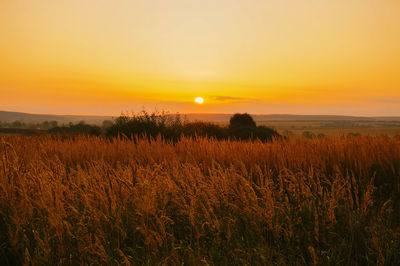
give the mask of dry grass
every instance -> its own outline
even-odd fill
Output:
[[[132,264],[137,265],[214,264],[221,265],[247,264],[296,265],[359,264],[395,265],[400,259],[400,139],[385,136],[349,138],[340,137],[309,140],[297,138],[286,140],[277,140],[272,143],[224,141],[185,138],[174,144],[159,139],[152,141],[138,139],[134,142],[122,139],[107,139],[99,137],[82,137],[65,139],[48,137],[4,137],[0,138],[0,260],[3,264],[60,264],[65,265],[88,264]]]

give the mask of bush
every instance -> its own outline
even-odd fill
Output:
[[[262,141],[268,141],[272,140],[272,138],[276,137],[280,137],[279,133],[275,130],[271,128],[264,126],[257,126],[255,130],[255,132],[254,137]]]
[[[221,140],[221,139],[225,139],[228,137],[228,133],[226,128],[217,125],[212,123],[207,122],[195,121],[197,122],[193,122],[184,124],[183,129],[183,135],[188,136],[197,136],[210,137]]]
[[[230,123],[229,127],[230,129],[247,128],[252,129],[256,127],[256,124],[254,120],[249,114],[245,113],[241,114],[237,113],[230,118]]]
[[[232,138],[243,140],[253,140],[258,139],[262,141],[266,141],[270,140],[274,137],[279,137],[280,135],[273,129],[263,126],[257,126],[254,120],[250,115],[246,113],[242,114],[237,113],[232,116],[230,120],[229,131]]]
[[[178,138],[181,133],[181,124],[180,118],[178,115],[174,117],[170,116],[165,113],[159,113],[157,112],[150,114],[143,110],[141,113],[130,116],[123,114],[115,120],[113,125],[108,128],[107,132],[107,136],[112,137],[118,136],[122,134],[128,137],[139,136],[145,136],[149,138],[154,138],[160,135],[173,139]]]

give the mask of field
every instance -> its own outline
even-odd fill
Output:
[[[140,139],[133,141],[119,138],[109,139],[103,137],[1,136],[0,141],[0,261],[2,265],[75,265],[79,264],[136,265],[244,265],[396,265],[400,260],[400,138],[387,136],[331,137],[317,139],[293,138],[269,142],[219,141],[203,138],[183,138],[175,143],[165,142],[159,138],[154,140]]]
[[[304,132],[310,132],[317,136],[321,134],[325,136],[333,136],[353,134],[372,136],[378,136],[384,134],[392,137],[400,135],[400,121],[391,121],[379,120],[375,121],[341,120],[291,120],[266,120],[258,119],[256,121],[258,125],[266,126],[277,130],[281,135],[288,136],[302,136]],[[229,123],[226,121],[222,122],[215,122],[222,126],[227,126]]]
[[[328,136],[334,136],[352,134],[359,134],[373,136],[377,136],[382,134],[386,134],[392,136],[400,135],[400,121],[358,121],[354,120],[342,121],[337,120],[335,121],[260,121],[259,124],[274,128],[276,128],[280,134],[287,135],[301,136],[306,131],[311,132],[317,136],[321,134]]]

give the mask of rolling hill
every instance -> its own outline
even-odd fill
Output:
[[[28,113],[16,112],[0,111],[0,121],[4,122],[8,122],[19,121],[25,123],[41,123],[45,121],[56,121],[61,124],[72,122],[72,123],[76,123],[82,121],[91,124],[101,124],[105,120],[110,120],[113,118],[110,116],[94,116],[72,115],[64,115],[42,114],[32,114]]]

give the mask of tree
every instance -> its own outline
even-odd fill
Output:
[[[249,114],[245,113],[241,114],[237,113],[232,116],[230,120],[229,131],[231,136],[238,139],[244,140],[257,139],[263,141],[268,141],[275,137],[279,137],[280,135],[274,129],[263,126],[257,126],[253,118]]]
[[[253,136],[254,137],[262,141],[269,141],[276,137],[276,138],[280,136],[280,135],[275,129],[264,126],[257,126],[254,131]]]
[[[256,124],[252,117],[248,114],[246,113],[242,114],[236,113],[231,117],[229,127],[230,135],[235,138],[239,139],[244,140],[252,139],[256,128]]]
[[[230,119],[230,123],[229,127],[230,129],[241,128],[245,127],[248,128],[255,128],[256,126],[256,124],[254,120],[248,113],[242,113],[244,114],[235,113]]]

